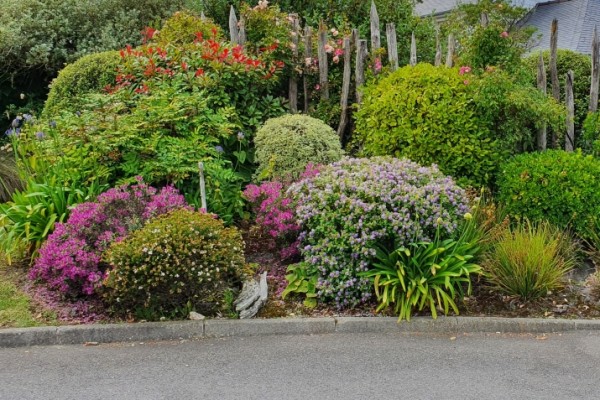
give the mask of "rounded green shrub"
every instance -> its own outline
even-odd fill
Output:
[[[58,76],[53,82],[44,109],[44,115],[49,117],[66,109],[75,111],[78,106],[77,98],[89,93],[101,91],[105,86],[114,84],[117,73],[117,68],[120,62],[119,51],[108,51],[89,55],[83,57],[71,64],[67,65],[64,69],[60,71]]]
[[[560,228],[569,228],[584,238],[590,225],[600,214],[600,160],[592,157],[583,155],[579,152],[568,153],[561,150],[551,150],[547,152],[518,155],[504,165],[498,181],[498,200],[503,204],[507,213],[518,218],[527,218],[533,222],[546,220]]]
[[[561,103],[565,101],[564,83],[566,74],[569,70],[573,70],[574,74],[574,81],[575,123],[577,133],[581,130],[588,111],[591,79],[591,61],[590,56],[564,49],[557,50],[557,66],[558,74],[561,85]],[[539,53],[534,53],[524,59],[523,63],[528,73],[532,85],[536,85],[537,79],[537,69],[539,58]],[[547,80],[547,93],[552,94],[552,85],[549,66],[550,50],[543,51],[543,57],[546,68]]]
[[[208,19],[204,20],[197,16],[186,12],[177,12],[171,18],[167,20],[159,31],[158,30],[152,39],[161,45],[177,45],[181,44],[192,43],[198,38],[198,34],[201,34],[203,38],[210,38],[214,36],[217,39],[223,39],[223,34],[221,28]]]
[[[258,164],[257,176],[262,179],[295,179],[303,172],[309,163],[318,164],[328,164],[340,160],[343,154],[339,138],[334,130],[323,122],[317,119],[303,115],[286,115],[281,117],[270,119],[258,130],[255,137],[256,153],[256,160]]]
[[[104,297],[114,312],[123,315],[131,314],[150,319],[157,319],[163,316],[186,316],[189,311],[194,310],[206,315],[213,315],[223,307],[225,293],[238,283],[245,262],[243,253],[244,243],[237,228],[225,228],[222,222],[211,215],[184,209],[179,209],[151,220],[141,229],[136,231],[123,241],[112,244],[103,259],[113,267],[104,281],[105,292]]]
[[[458,179],[459,183],[478,184],[487,182],[494,173],[498,159],[497,143],[493,140],[487,128],[479,122],[469,89],[470,77],[460,74],[458,69],[437,68],[428,64],[418,64],[417,66],[401,68],[388,76],[375,85],[367,87],[364,92],[363,103],[355,114],[356,122],[356,140],[364,155],[390,155],[401,158],[406,157],[422,165],[437,164],[442,171]]]

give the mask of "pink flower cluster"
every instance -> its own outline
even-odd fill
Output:
[[[51,289],[72,297],[91,296],[101,284],[108,266],[101,263],[102,254],[112,243],[123,239],[132,231],[141,228],[148,219],[177,208],[186,207],[185,199],[172,187],[166,187],[159,191],[143,183],[140,179],[136,185],[126,185],[111,189],[99,196],[96,202],[82,203],[75,207],[66,223],[59,223],[40,251],[40,255],[29,274],[31,279],[44,283]]]

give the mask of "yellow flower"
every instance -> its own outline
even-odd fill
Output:
[[[472,219],[473,217],[471,213],[468,212],[464,214],[464,219],[468,221]]]

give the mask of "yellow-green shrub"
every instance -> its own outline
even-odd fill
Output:
[[[498,158],[497,143],[490,138],[489,131],[479,123],[469,91],[469,77],[461,76],[458,69],[437,68],[428,64],[418,64],[417,66],[401,68],[375,85],[367,87],[364,92],[363,103],[355,114],[356,122],[356,139],[365,155],[390,155],[400,158],[408,158],[422,165],[437,164],[443,172],[457,178],[460,183],[478,184],[487,182],[494,172]]]
[[[114,84],[117,73],[117,68],[120,62],[119,51],[108,51],[84,56],[73,63],[68,65],[60,71],[58,76],[53,82],[44,109],[44,115],[51,117],[65,109],[75,111],[79,105],[77,99],[88,93],[101,91],[105,86]]]
[[[245,262],[243,252],[244,243],[237,228],[225,228],[222,222],[212,215],[200,213],[185,209],[179,209],[152,220],[122,242],[114,243],[105,254],[103,258],[112,268],[104,282],[105,290],[104,297],[115,313],[125,315],[129,314],[142,315],[146,319],[156,319],[162,316],[183,316],[193,309],[208,316],[222,308],[225,292],[239,282],[240,274]]]
[[[177,45],[189,43],[193,43],[197,37],[196,33],[201,33],[204,38],[212,38],[214,35],[216,39],[223,39],[222,29],[209,19],[203,20],[198,16],[185,12],[177,12],[171,18],[166,21],[162,27],[152,39],[160,45]]]
[[[309,163],[318,164],[328,164],[340,160],[343,154],[339,138],[334,130],[323,122],[317,119],[303,115],[283,115],[285,116],[270,119],[257,131],[255,139],[256,151],[256,160],[259,164],[257,174],[260,178],[285,179],[298,177]]]

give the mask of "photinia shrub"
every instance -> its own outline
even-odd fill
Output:
[[[147,220],[155,216],[163,214],[173,209],[187,207],[184,198],[173,187],[165,187],[159,191],[146,185],[140,180],[137,184],[120,186],[109,190],[99,196],[96,202],[81,203],[74,208],[66,222],[57,224],[54,231],[40,250],[39,257],[30,271],[29,277],[46,285],[50,288],[71,297],[92,296],[100,285],[108,266],[100,261],[102,254],[112,242],[120,241],[131,232],[142,227]]]
[[[291,186],[289,192],[297,203],[296,213],[303,230],[300,235],[302,255],[309,266],[318,272],[317,293],[321,301],[332,302],[339,308],[353,307],[371,298],[373,289],[370,280],[360,274],[371,267],[376,255],[376,246],[406,245],[417,242],[432,240],[438,228],[441,237],[446,238],[454,233],[468,208],[465,191],[456,185],[453,180],[440,172],[436,166],[423,167],[413,162],[386,157],[375,157],[371,159],[359,159],[347,158],[323,168],[318,175],[303,180]]]

